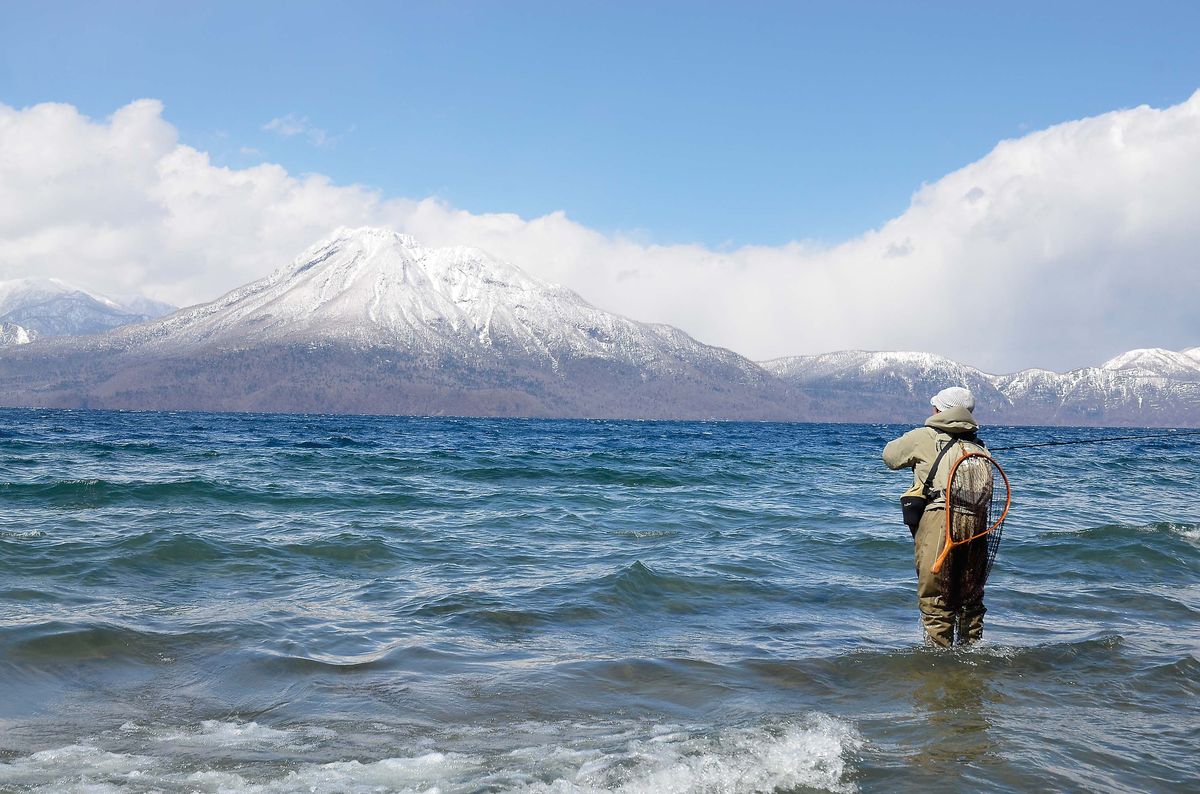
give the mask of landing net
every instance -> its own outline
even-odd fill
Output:
[[[931,571],[939,576],[942,594],[948,609],[955,610],[961,606],[982,600],[984,587],[999,548],[1003,526],[1011,501],[1011,492],[1006,474],[991,457],[982,453],[966,453],[952,465],[947,481],[946,496],[946,532],[942,550]]]

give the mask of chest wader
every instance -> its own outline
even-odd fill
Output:
[[[914,540],[914,558],[917,576],[917,594],[922,626],[929,642],[949,648],[956,640],[961,644],[974,642],[982,638],[984,607],[981,592],[968,602],[954,605],[947,604],[941,575],[931,571],[941,554],[945,533],[945,503],[928,506],[946,496],[944,490],[933,490],[933,484],[943,459],[951,449],[963,443],[968,443],[986,448],[974,433],[958,435],[947,434],[951,440],[939,451],[925,481],[921,497],[906,497],[902,500],[921,500],[916,525],[909,524]],[[905,510],[905,524],[909,523],[910,513],[917,509],[913,507]]]

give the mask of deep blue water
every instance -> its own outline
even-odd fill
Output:
[[[881,445],[907,428],[893,426],[483,420],[2,410],[0,414],[0,791],[622,791],[669,792],[994,790],[1182,791],[1200,788],[1195,753],[1200,741],[1200,436],[998,452],[1014,486],[1014,506],[988,587],[985,643],[954,651],[923,648],[917,627],[911,540],[896,506],[908,476],[883,468]],[[1095,429],[995,428],[982,433],[992,446],[1130,433]]]

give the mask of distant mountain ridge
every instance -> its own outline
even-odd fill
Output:
[[[825,414],[838,409],[846,421],[876,421],[901,409],[928,411],[928,397],[946,385],[966,385],[976,394],[980,419],[994,423],[1069,425],[1073,424],[1152,425],[1200,424],[1200,347],[1177,352],[1155,348],[1133,350],[1113,358],[1103,364],[1062,373],[1033,369],[1002,375],[992,375],[944,357],[926,353],[848,351],[812,356],[790,357],[761,362],[762,366],[811,398]]]
[[[1062,373],[1034,369],[997,376],[930,353],[847,351],[753,362],[731,351],[703,344],[672,326],[642,323],[597,309],[571,290],[546,283],[475,248],[429,248],[389,229],[341,229],[264,278],[211,301],[166,316],[129,323],[134,305],[81,297],[59,283],[47,292],[63,310],[51,331],[101,316],[122,321],[104,334],[58,336],[0,317],[0,366],[0,405],[134,409],[626,418],[911,422],[928,413],[928,396],[947,385],[966,385],[976,393],[980,420],[991,424],[1200,425],[1200,348],[1131,350],[1100,365]],[[0,310],[8,305],[0,283]],[[24,307],[47,304],[29,298]]]
[[[44,279],[26,278],[0,281],[0,326],[14,326],[12,333],[0,332],[0,345],[28,343],[34,339],[97,334],[125,325],[150,320],[176,310],[174,306],[142,297],[121,301],[97,294],[56,278]]]

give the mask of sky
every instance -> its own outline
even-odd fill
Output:
[[[1033,366],[1062,370],[1092,364],[1131,348],[1200,346],[1199,214],[1200,3],[691,3],[575,2],[314,3],[0,2],[0,278],[52,274],[112,293],[138,292],[182,304],[205,300],[274,270],[338,225],[388,224],[434,245],[475,244],[634,319],[673,323],[700,339],[759,359],[848,348],[928,350],[998,373]],[[989,319],[956,329],[950,303]]]

